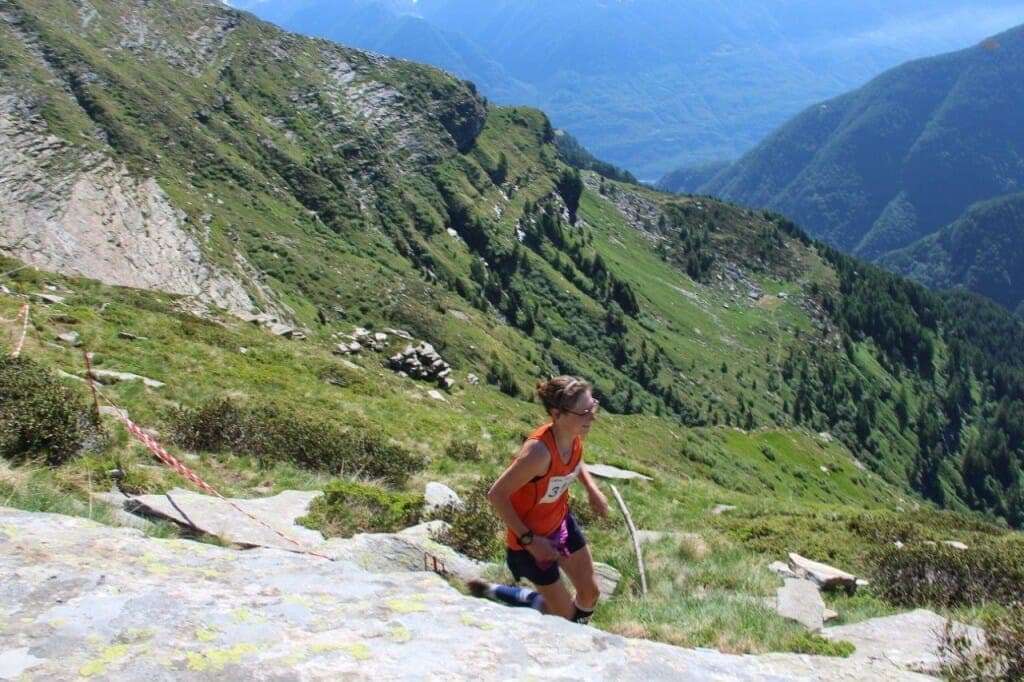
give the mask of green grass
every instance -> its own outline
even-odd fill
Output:
[[[902,505],[907,496],[857,466],[843,446],[799,429],[688,428],[654,416],[602,414],[587,443],[587,459],[640,471],[655,480],[617,483],[637,525],[646,530],[699,532],[706,547],[670,540],[644,547],[651,593],[643,599],[628,533],[617,510],[604,522],[588,517],[578,501],[596,558],[623,571],[621,590],[603,602],[595,623],[608,630],[680,644],[753,652],[779,650],[842,654],[841,645],[828,645],[775,615],[766,604],[778,582],[765,566],[793,551],[860,572],[872,542],[850,529],[850,520]],[[69,305],[32,305],[33,326],[24,353],[51,368],[82,375],[81,350],[64,348],[53,340],[60,331],[76,329],[103,367],[150,376],[169,382],[163,389],[146,388],[141,382],[122,382],[100,389],[144,427],[166,435],[168,409],[179,406],[194,407],[227,396],[257,405],[269,395],[346,426],[378,428],[397,443],[429,457],[428,469],[412,477],[405,490],[416,492],[429,480],[442,480],[463,493],[496,476],[515,453],[524,435],[543,418],[536,404],[508,397],[492,387],[461,384],[441,402],[427,396],[428,385],[395,376],[371,353],[353,359],[360,369],[345,367],[324,340],[286,341],[212,310],[207,321],[175,312],[170,297],[25,271],[18,288],[32,291],[45,280],[57,284]],[[111,446],[101,454],[80,458],[59,469],[7,468],[0,487],[5,505],[107,519],[98,504],[89,511],[86,492],[111,487],[105,472],[119,463],[127,474],[126,484],[137,492],[154,492],[188,484],[160,465],[112,417],[106,417]],[[333,479],[283,462],[266,464],[225,453],[189,453],[170,449],[226,496],[265,496],[286,489],[323,489]],[[890,612],[883,602],[864,594],[835,601],[844,622]],[[450,459],[444,453],[454,439],[479,444],[480,459]],[[12,318],[20,302],[16,297],[0,295],[0,317]],[[949,523],[925,514],[915,521],[936,534]],[[85,384],[68,381],[66,385],[84,401],[90,400]],[[715,504],[735,504],[736,511],[720,515],[710,513]],[[343,387],[325,382],[324,373],[344,375]],[[968,543],[988,531],[964,526]],[[135,340],[117,338],[120,330],[145,338]]]

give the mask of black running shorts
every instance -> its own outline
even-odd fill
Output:
[[[561,578],[557,561],[544,568],[539,567],[534,557],[526,550],[516,550],[507,548],[507,564],[517,582],[524,577],[535,585],[541,586],[552,585]],[[566,517],[566,526],[568,533],[567,548],[571,555],[586,546],[586,538],[571,512]]]

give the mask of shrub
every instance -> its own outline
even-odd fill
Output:
[[[986,647],[978,647],[966,633],[956,631],[948,620],[940,644],[940,653],[947,662],[943,672],[946,679],[956,681],[973,681],[986,680],[1011,682],[1024,679],[1024,605],[1016,601],[1005,612],[987,617],[984,623]]]
[[[462,506],[452,505],[442,511],[441,518],[451,524],[447,530],[432,535],[432,539],[470,557],[481,560],[489,560],[494,558],[500,550],[502,545],[500,534],[504,526],[493,510],[486,496],[487,484],[480,482],[465,497]]]
[[[228,398],[193,409],[178,409],[170,415],[170,441],[184,448],[214,452],[229,451],[239,455],[256,457],[265,466],[280,460],[288,461],[307,469],[335,474],[362,475],[382,479],[392,485],[402,485],[411,474],[422,469],[426,463],[424,458],[396,444],[390,443],[382,433],[368,429],[348,428],[269,405],[252,408],[241,407]]]
[[[78,399],[47,370],[28,359],[3,357],[0,361],[0,456],[15,461],[23,461],[38,455],[43,456],[47,464],[57,466],[86,450],[99,449],[105,440],[105,435],[88,405]]]
[[[454,439],[446,446],[445,455],[450,458],[459,461],[469,461],[478,462],[483,460],[483,454],[478,444],[474,441]]]
[[[373,485],[346,481],[336,481],[325,486],[324,495],[315,499],[311,505],[308,515],[299,521],[308,527],[315,528],[330,537],[349,537],[357,533],[370,532],[394,532],[416,524],[419,520],[424,501],[422,495],[417,494],[387,491]]]
[[[875,551],[873,582],[880,595],[889,602],[899,606],[923,606],[946,607],[966,605],[978,605],[989,602],[1007,605],[1020,599],[1020,587],[1024,582],[1024,543],[1018,542],[999,543],[962,550],[944,544],[897,547],[889,546]]]

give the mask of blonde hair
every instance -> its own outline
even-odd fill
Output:
[[[554,409],[564,410],[569,405],[581,394],[591,390],[591,385],[585,380],[569,375],[560,375],[536,384],[536,396],[548,412]]]

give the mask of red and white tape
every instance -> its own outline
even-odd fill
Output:
[[[125,412],[95,388],[95,383],[90,370],[88,374],[89,382],[93,389],[94,395],[98,395],[115,410],[118,416],[132,435],[145,445],[160,461],[206,492],[222,500],[230,506],[261,526],[271,531],[281,538],[295,547],[297,552],[331,560],[331,558],[306,548],[300,543],[279,530],[273,527],[221,494],[190,469],[172,455],[158,442],[145,432],[129,418]]]
[[[18,313],[14,318],[9,320],[4,318],[0,318],[0,322],[9,323],[17,322],[19,318],[23,320],[21,334],[19,340],[11,354],[11,357],[17,359],[20,355],[27,333],[29,318],[29,304],[25,303],[21,307]]]

